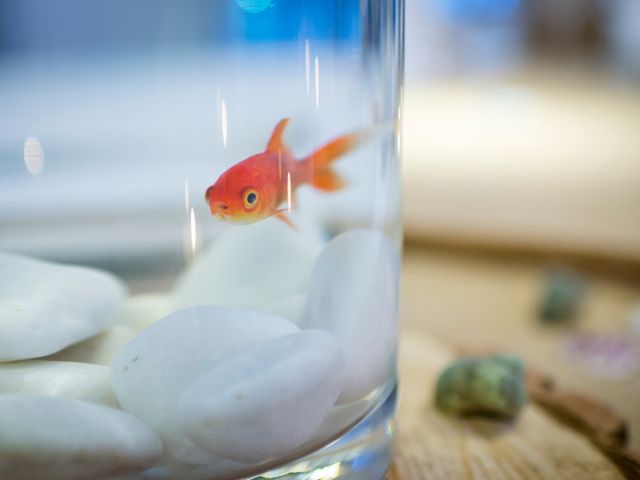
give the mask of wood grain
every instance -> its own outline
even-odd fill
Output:
[[[400,401],[394,462],[386,479],[391,480],[453,479],[505,480],[526,479],[572,480],[581,479],[620,479],[624,478],[613,464],[581,435],[561,425],[535,405],[529,404],[516,421],[508,423],[482,419],[462,419],[442,414],[435,409],[432,402],[435,380],[442,367],[453,358],[452,352],[425,334],[408,327],[401,338],[400,366]]]
[[[629,310],[640,301],[640,284],[604,275],[587,274],[588,292],[575,322],[553,328],[542,324],[536,318],[537,307],[544,284],[545,265],[528,259],[506,258],[454,251],[408,248],[405,253],[401,293],[401,319],[405,327],[423,332],[456,349],[509,352],[521,356],[529,367],[551,376],[562,389],[576,392],[611,406],[627,420],[629,429],[629,447],[640,452],[640,368],[628,377],[617,380],[605,378],[592,374],[570,358],[565,351],[566,340],[581,332],[609,334],[632,334],[627,318]]]

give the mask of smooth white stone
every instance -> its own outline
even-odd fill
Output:
[[[391,242],[382,234],[374,230],[353,230],[338,235],[328,243],[316,262],[304,315],[299,327],[325,330],[334,335],[343,348],[345,355],[347,382],[338,402],[343,404],[359,400],[386,381],[393,370],[395,362],[397,327],[397,278],[399,270],[399,258]]]
[[[0,398],[0,478],[15,480],[77,480],[99,479],[141,470],[150,467],[162,453],[162,442],[151,429],[135,418],[121,411],[104,406],[75,400],[28,395],[7,395]]]
[[[112,275],[102,271],[83,267],[58,265],[15,255],[0,254],[0,340],[0,361],[11,361],[45,356],[99,333],[112,323],[126,293],[124,285]]]
[[[371,409],[374,404],[371,400],[366,399],[343,405],[337,405],[332,408],[316,431],[313,434],[311,442],[326,442],[335,438],[336,434],[344,432],[344,430],[349,428],[362,419],[365,415]]]
[[[262,311],[276,315],[289,320],[299,325],[303,317],[307,296],[306,294],[302,294],[285,297],[269,304],[262,309]]]
[[[322,247],[322,242],[319,237],[310,231],[293,229],[277,219],[268,219],[251,225],[232,226],[218,238],[214,242],[191,266],[178,281],[174,292],[177,305],[184,306],[199,304],[211,304],[247,307],[261,307],[284,297],[306,292],[313,264]]]
[[[80,400],[108,405],[119,409],[119,404],[109,383],[109,368],[102,366],[82,363],[34,360],[20,362],[0,364],[0,394],[15,394],[19,393],[40,395]]]
[[[158,464],[150,469],[146,470],[144,479],[173,480],[215,480],[221,478],[227,479],[232,478],[244,478],[241,472],[254,473],[257,467],[220,458],[214,462],[205,465],[183,464],[174,463],[166,464]],[[141,480],[139,476],[119,478],[116,480]],[[255,477],[247,477],[252,479]]]
[[[49,360],[72,362],[80,362],[94,364],[102,366],[109,366],[118,352],[140,332],[126,325],[116,325],[111,327],[104,332],[87,340],[71,346],[53,355],[44,357]]]
[[[178,423],[187,436],[198,445],[222,456],[244,463],[260,463],[292,451],[307,442],[330,410],[341,392],[344,381],[342,351],[336,340],[326,332],[309,330],[273,340],[224,359],[189,386],[181,398],[178,407]]]
[[[167,294],[154,293],[131,296],[125,301],[119,313],[117,320],[117,324],[129,326],[137,331],[142,331],[170,313],[173,310],[171,297]]]
[[[160,320],[136,337],[119,352],[112,363],[110,376],[112,387],[122,407],[148,423],[163,436],[168,454],[175,459],[187,463],[204,463],[217,460],[216,456],[196,446],[179,431],[175,417],[178,400],[189,384],[212,368],[226,356],[276,338],[297,332],[298,328],[287,320],[268,314],[235,308],[214,306],[187,307],[175,312]]]
[[[109,366],[118,352],[141,331],[148,327],[170,312],[170,301],[168,296],[157,294],[147,294],[128,298],[124,303],[117,317],[115,325],[100,334],[89,339],[69,347],[47,358],[53,360],[83,362]]]

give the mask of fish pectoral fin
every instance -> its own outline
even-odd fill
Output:
[[[289,211],[287,210],[279,210],[274,213],[274,216],[282,221],[295,230],[299,230],[298,226],[287,216],[285,212]]]

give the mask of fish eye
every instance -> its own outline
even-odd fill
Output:
[[[258,200],[258,192],[254,189],[250,188],[243,191],[243,201],[245,209],[253,209],[257,206]]]

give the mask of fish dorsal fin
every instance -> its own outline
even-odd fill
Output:
[[[285,118],[280,120],[276,126],[267,145],[266,151],[276,153],[288,153],[288,149],[284,145],[282,141],[282,136],[283,132],[289,121],[289,118]]]

